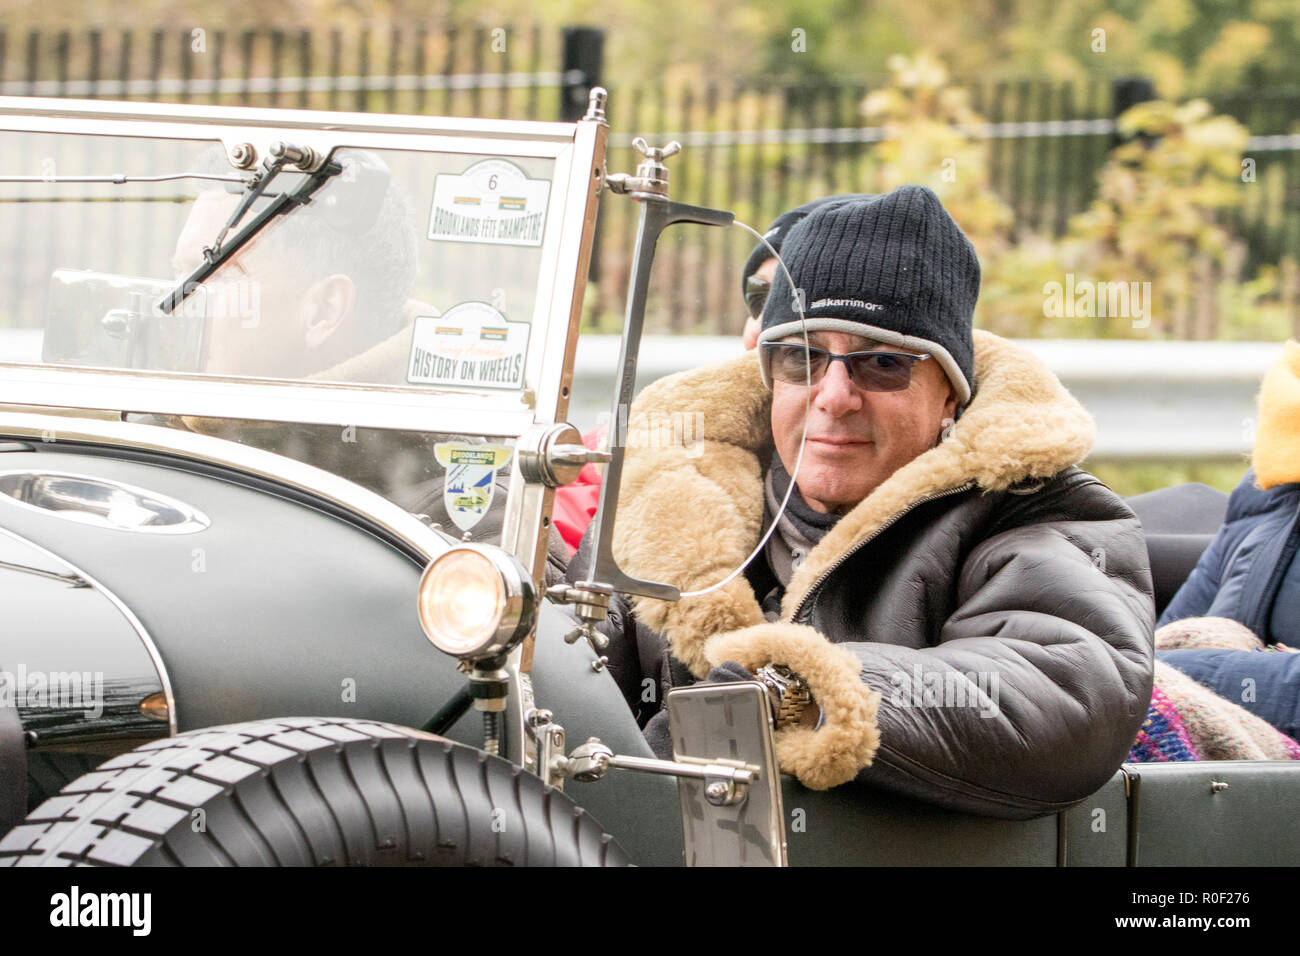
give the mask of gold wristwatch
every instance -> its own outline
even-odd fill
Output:
[[[804,711],[813,698],[805,679],[785,665],[779,664],[772,664],[760,668],[756,674],[756,678],[767,686],[772,705],[776,730],[798,723]]]

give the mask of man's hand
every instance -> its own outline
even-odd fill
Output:
[[[798,724],[779,729],[776,736],[777,753],[781,769],[794,774],[809,789],[826,789],[850,781],[874,759],[880,740],[875,716],[881,696],[861,680],[861,662],[850,650],[834,645],[810,626],[785,622],[770,622],[710,637],[704,648],[707,658],[721,669],[749,672],[773,663],[782,663],[805,679],[816,705],[806,707]]]

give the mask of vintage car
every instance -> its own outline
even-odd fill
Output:
[[[1274,811],[1300,796],[1300,768],[1278,763],[1126,765],[1093,797],[1061,814],[1014,822],[959,813],[851,784],[815,792],[776,772],[769,696],[756,682],[692,686],[670,696],[676,759],[656,760],[602,660],[598,623],[613,591],[674,598],[674,587],[624,575],[610,552],[624,446],[592,453],[566,421],[597,207],[621,203],[638,216],[612,415],[630,403],[655,247],[666,226],[734,230],[731,213],[671,201],[667,163],[676,146],[650,147],[634,175],[606,172],[605,91],[593,90],[586,118],[567,124],[55,100],[0,99],[0,669],[8,698],[0,708],[0,863],[22,865],[996,864],[1102,866],[1300,862],[1300,821]],[[564,584],[551,561],[553,491],[595,461],[607,462],[590,582]]]

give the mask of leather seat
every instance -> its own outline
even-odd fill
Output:
[[[1161,613],[1187,578],[1221,526],[1227,510],[1228,495],[1201,483],[1186,483],[1127,498],[1127,502],[1141,520],[1146,538],[1154,587],[1157,616]]]

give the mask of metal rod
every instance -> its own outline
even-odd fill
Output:
[[[436,734],[443,734],[459,720],[468,710],[472,705],[472,698],[467,687],[463,687],[420,728],[426,732]]]
[[[236,183],[247,185],[251,178],[237,175],[192,173],[184,172],[172,174],[163,174],[152,176],[129,176],[123,173],[81,176],[0,176],[0,183],[98,183],[117,184],[176,181],[189,179]]]
[[[332,162],[327,162],[313,172],[291,193],[281,193],[227,242],[224,228],[211,258],[207,258],[170,293],[158,303],[158,309],[169,315],[200,285],[245,246],[269,222],[278,216],[287,214],[299,205],[303,205],[333,176],[341,172],[342,167]],[[251,204],[251,200],[258,198],[281,167],[274,166],[266,174],[245,196],[226,228],[238,219]]]
[[[612,768],[694,779],[703,779],[720,776],[729,776],[737,784],[751,784],[757,776],[757,770],[734,767],[724,764],[695,764],[619,755],[609,757],[608,766]]]

